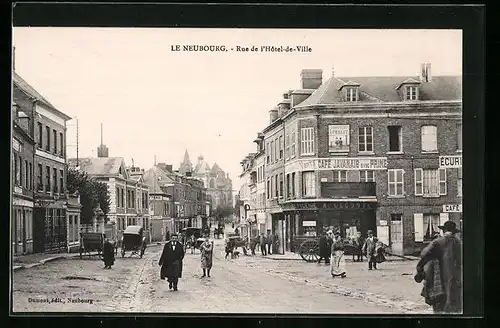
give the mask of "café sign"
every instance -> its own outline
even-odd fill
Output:
[[[439,167],[442,168],[461,168],[462,166],[462,156],[440,156],[439,159]]]
[[[348,157],[340,158],[334,157],[336,158],[324,158],[302,159],[298,159],[285,165],[285,171],[289,172],[315,170],[387,170],[387,157]]]
[[[462,213],[462,204],[446,204],[448,205],[443,205],[443,212],[446,213]]]

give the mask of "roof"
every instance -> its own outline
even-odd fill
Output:
[[[202,156],[200,156],[199,159],[201,158],[201,162],[200,160],[196,165],[194,169],[194,173],[199,174],[205,174],[206,171],[210,171],[210,165],[204,160]]]
[[[220,172],[224,173],[224,171],[219,167],[217,163],[214,163],[214,164],[211,169],[211,172],[214,173]]]
[[[18,87],[24,92],[30,96],[41,102],[55,111],[60,115],[67,119],[68,120],[72,118],[65,114],[60,111],[50,102],[33,87],[22,78],[14,71],[12,76],[13,78],[13,83]]]
[[[79,158],[80,169],[90,175],[119,175],[120,166],[124,168],[124,159],[121,157],[96,157],[92,158]],[[76,166],[76,158],[72,158],[68,160],[68,166]],[[124,174],[126,169],[123,169]]]
[[[150,193],[166,193],[160,188],[166,184],[171,184],[175,182],[165,171],[161,169],[156,166],[153,167],[145,172],[143,177],[144,179],[144,183],[148,185]]]
[[[391,77],[332,77],[324,83],[308,98],[303,102],[298,107],[325,104],[330,104],[343,102],[343,98],[340,89],[345,85],[354,85],[359,84],[360,91],[359,98],[359,102],[397,102],[401,101],[397,88],[403,83],[414,83],[419,82],[419,78],[414,76],[395,76]],[[433,76],[430,82],[420,83],[419,96],[419,100],[441,100],[445,101],[462,99],[462,80],[461,76]]]
[[[123,234],[140,234],[141,230],[143,230],[142,226],[136,226],[130,225],[132,226],[127,226]]]

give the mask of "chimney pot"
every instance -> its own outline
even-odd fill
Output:
[[[322,69],[303,69],[301,73],[301,79],[302,89],[317,89],[322,83]]]

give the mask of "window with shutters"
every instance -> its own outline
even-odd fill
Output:
[[[440,215],[438,214],[423,214],[424,239],[424,241],[431,241],[435,235],[439,234],[441,230],[437,227],[440,225]]]
[[[271,190],[270,179],[267,179],[267,199],[270,199],[271,197]]]
[[[404,196],[404,170],[400,169],[389,169],[388,172],[388,195],[394,197],[400,197]]]
[[[270,162],[270,147],[269,142],[267,142],[265,147],[266,159],[266,164],[269,164]]]
[[[360,171],[359,172],[359,181],[362,182],[373,182],[375,181],[374,176],[374,171],[372,170],[362,170]]]
[[[62,158],[64,155],[64,140],[63,133],[59,133],[59,138],[60,146],[59,153]]]
[[[333,173],[333,182],[347,182],[347,171],[345,170],[334,170]]]
[[[283,159],[283,138],[281,135],[279,138],[279,158],[280,160]]]
[[[358,133],[358,148],[359,152],[373,152],[373,128],[369,126],[365,127],[360,127]]]
[[[57,149],[58,147],[57,136],[57,132],[54,128],[53,130],[53,147],[54,145],[53,150],[54,154],[58,154],[58,149]]]
[[[37,123],[38,127],[38,140],[37,145],[39,148],[43,148],[43,128],[42,123],[39,122]]]
[[[427,125],[421,127],[421,148],[423,152],[435,152],[438,150],[437,145],[437,127],[433,125]]]
[[[279,179],[278,175],[275,175],[274,178],[274,191],[275,191],[274,193],[276,198],[280,196],[279,191],[279,182],[278,178]]]
[[[31,162],[29,164],[29,190],[33,190],[33,184],[32,186],[33,180],[33,166]]]
[[[284,191],[283,189],[284,187],[283,183],[284,185],[283,178],[283,173],[280,173],[279,178],[279,197],[283,197],[284,195]]]
[[[447,191],[446,172],[446,168],[442,168],[438,169],[415,169],[415,196],[434,197],[438,197],[441,195],[446,195]]]
[[[302,128],[301,131],[301,155],[314,155],[314,128]]]
[[[358,88],[356,87],[350,87],[346,88],[346,101],[351,102],[356,102],[358,99]]]
[[[64,193],[64,171],[62,170],[59,171],[60,175],[59,177],[60,181],[59,185],[60,191],[58,192],[63,193]]]
[[[285,160],[288,160],[290,157],[290,139],[289,134],[286,134],[285,139]]]
[[[462,187],[463,183],[462,176],[462,168],[460,167],[461,168],[457,168],[457,195],[458,197],[462,197]]]
[[[313,171],[305,171],[307,172],[302,172],[302,195],[305,197],[314,197],[316,193],[316,189],[315,172]]]
[[[53,168],[53,174],[52,172],[53,181],[52,185],[53,189],[51,190],[55,193],[58,193],[59,190],[58,189],[57,171],[57,169],[55,168]]]

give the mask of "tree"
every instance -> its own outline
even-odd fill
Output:
[[[109,191],[106,184],[98,181],[93,178],[88,176],[86,172],[78,171],[69,167],[67,177],[67,188],[69,193],[72,194],[78,192],[80,196],[80,204],[82,205],[81,214],[81,224],[91,224],[94,215],[94,211],[100,206],[106,217],[105,221],[107,221],[107,214],[109,213],[110,201]]]

